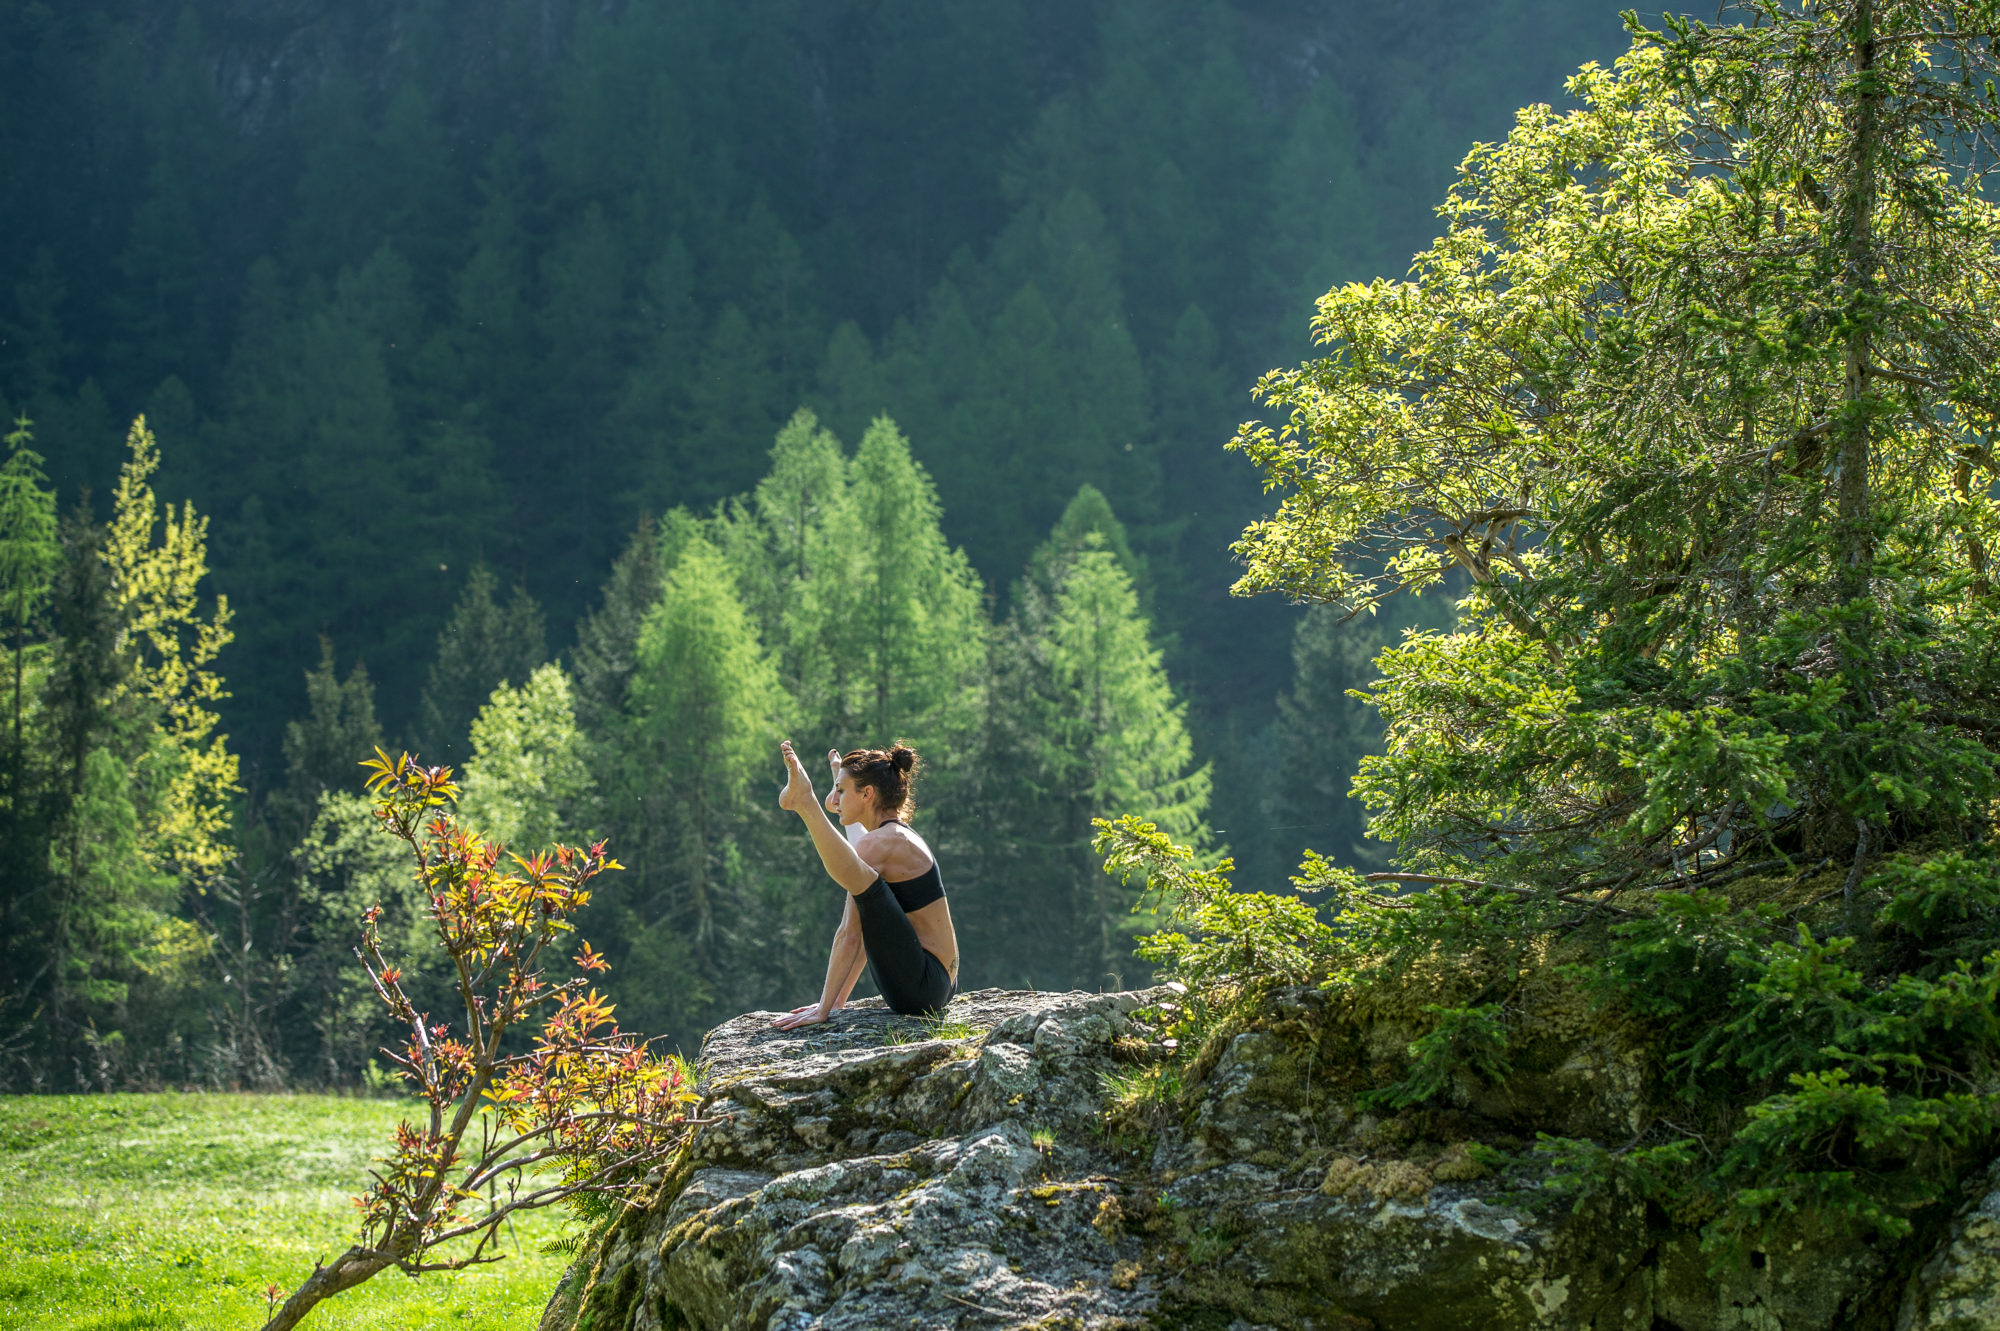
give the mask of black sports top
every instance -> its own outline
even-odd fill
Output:
[[[883,880],[897,900],[904,912],[908,914],[943,898],[945,894],[940,873],[934,860],[929,869],[915,878],[898,882]]]

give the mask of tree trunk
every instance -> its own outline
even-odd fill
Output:
[[[319,1302],[359,1285],[394,1263],[394,1257],[380,1250],[351,1247],[329,1265],[317,1266],[312,1274],[268,1320],[261,1331],[287,1331],[298,1324]]]
[[[1859,93],[1854,112],[1849,181],[1843,205],[1845,313],[1848,322],[1844,360],[1844,401],[1838,427],[1837,551],[1842,594],[1852,598],[1865,593],[1872,557],[1870,468],[1872,421],[1867,399],[1872,371],[1872,339],[1870,327],[1875,286],[1872,216],[1875,203],[1881,93],[1875,81],[1874,0],[1856,0],[1850,23],[1850,38]]]

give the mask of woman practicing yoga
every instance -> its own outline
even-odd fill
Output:
[[[918,761],[915,752],[900,743],[889,750],[855,750],[839,760],[837,779],[822,809],[802,763],[787,740],[781,747],[789,778],[778,802],[804,820],[826,871],[848,894],[841,922],[835,933],[822,998],[774,1020],[782,1030],[823,1022],[844,1005],[866,962],[888,1007],[903,1015],[928,1015],[941,1011],[957,989],[958,946],[934,855],[906,821],[913,807],[908,790]],[[826,815],[832,810],[849,829],[858,823],[866,833],[850,845]]]

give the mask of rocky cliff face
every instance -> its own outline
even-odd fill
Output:
[[[2000,1331],[2000,1190],[1966,1212],[1912,1277],[1897,1276],[1890,1256],[1803,1229],[1729,1273],[1713,1277],[1692,1233],[1630,1200],[1601,1200],[1581,1209],[1501,1189],[1461,1143],[1420,1140],[1362,1113],[1328,1080],[1321,994],[1283,993],[1196,1070],[1175,1114],[1142,1133],[1120,1130],[1104,1112],[1120,1076],[1161,1055],[1147,1015],[1172,992],[1036,994],[988,990],[959,997],[944,1023],[929,1026],[861,1003],[827,1026],[777,1033],[760,1013],[719,1026],[703,1045],[711,1080],[689,1151],[571,1270],[543,1319],[543,1331],[909,1328],[1295,1328],[1299,1331],[1555,1328],[1578,1331],[1814,1331],[1873,1326],[1908,1331]],[[1566,1046],[1554,1039],[1503,1095],[1475,1107],[1482,1122],[1614,1133],[1643,1093],[1636,1062],[1610,1038],[1578,1031]]]

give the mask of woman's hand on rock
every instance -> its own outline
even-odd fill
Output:
[[[783,741],[780,746],[787,768],[788,780],[779,798],[779,804],[782,809],[800,813],[816,801],[810,779],[789,741]]]
[[[831,1014],[821,1008],[820,1004],[814,1003],[795,1008],[789,1013],[775,1018],[772,1024],[777,1029],[788,1030],[810,1025],[825,1023]]]

